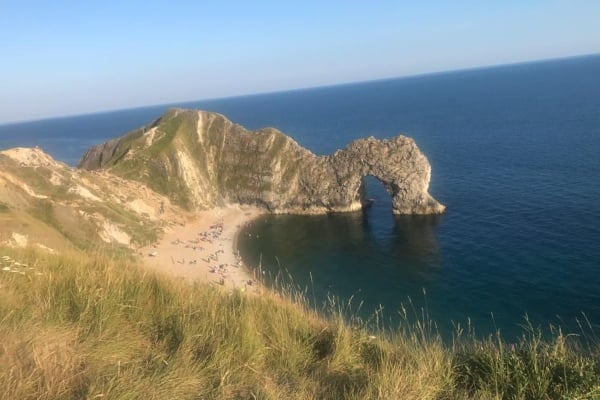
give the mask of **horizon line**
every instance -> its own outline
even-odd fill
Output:
[[[271,90],[237,94],[218,97],[211,97],[196,99],[190,99],[164,103],[144,104],[130,106],[122,108],[110,108],[87,112],[68,114],[64,114],[28,119],[21,119],[4,121],[0,121],[0,126],[21,124],[45,121],[50,120],[81,117],[119,112],[131,111],[145,108],[160,107],[177,107],[183,104],[196,102],[224,100],[247,97],[268,95],[331,88],[359,84],[364,84],[389,81],[389,80],[408,79],[473,71],[499,68],[558,61],[581,58],[600,56],[600,52],[555,57],[495,64],[487,64],[476,66],[445,70],[431,71],[427,72],[354,81],[347,81],[321,85],[300,87],[277,90]]]

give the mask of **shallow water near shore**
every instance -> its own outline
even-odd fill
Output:
[[[600,104],[600,56],[578,58],[272,94],[179,104],[181,106],[219,112],[250,129],[274,125],[317,154],[328,154],[357,138],[372,135],[382,139],[402,133],[412,137],[433,166],[430,193],[448,208],[438,217],[393,217],[389,196],[376,180],[368,179],[368,196],[375,199],[372,207],[362,212],[321,216],[265,216],[251,223],[240,235],[239,247],[246,264],[260,266],[273,276],[283,269],[320,305],[330,293],[345,301],[353,295],[353,304],[364,303],[361,310],[365,318],[381,305],[386,316],[397,322],[397,310],[411,298],[418,313],[422,306],[446,334],[455,322],[466,325],[468,318],[482,335],[499,329],[509,337],[517,336],[526,313],[535,325],[559,324],[576,331],[583,312],[594,323],[600,323]],[[160,117],[167,105],[148,108],[0,126],[0,147],[39,145],[58,159],[74,165],[88,146],[112,138]]]

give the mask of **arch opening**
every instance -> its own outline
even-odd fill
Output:
[[[393,195],[390,188],[382,181],[378,178],[372,175],[367,175],[362,178],[361,186],[361,192],[363,203],[369,209],[374,207],[378,210],[384,210],[391,213],[393,210],[393,203],[392,199]]]
[[[369,236],[378,241],[383,242],[391,241],[390,236],[394,230],[395,222],[393,212],[393,203],[391,195],[383,182],[374,176],[368,175],[362,178],[362,182],[363,205],[363,226]]]

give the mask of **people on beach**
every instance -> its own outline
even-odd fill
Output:
[[[200,271],[205,271],[206,275],[201,280],[227,287],[235,287],[245,291],[247,286],[253,286],[244,275],[246,271],[238,271],[243,264],[239,252],[232,249],[231,254],[225,252],[225,245],[233,239],[225,233],[225,219],[221,218],[212,223],[204,229],[194,230],[194,228],[180,229],[186,225],[180,223],[172,227],[174,230],[169,239],[153,244],[150,252],[154,255],[147,254],[155,259],[154,264],[168,265],[170,267],[164,271],[180,276],[187,276],[193,279],[198,279],[203,276]],[[244,224],[231,225],[238,229]],[[179,232],[176,237],[174,232]],[[164,207],[164,203],[160,205]]]

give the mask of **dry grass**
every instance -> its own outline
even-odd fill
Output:
[[[0,273],[0,399],[384,399],[600,399],[600,364],[597,344],[590,342],[583,348],[558,330],[550,341],[543,341],[535,331],[527,332],[522,342],[513,347],[496,338],[481,341],[468,336],[450,345],[443,343],[430,322],[424,319],[393,332],[383,332],[357,321],[347,322],[343,311],[333,305],[326,317],[311,311],[301,293],[287,292],[284,297],[270,292],[260,297],[203,286],[192,286],[146,273],[131,260],[111,257],[103,253],[83,255],[78,253],[54,256],[27,250],[0,248],[0,267],[12,269]]]

